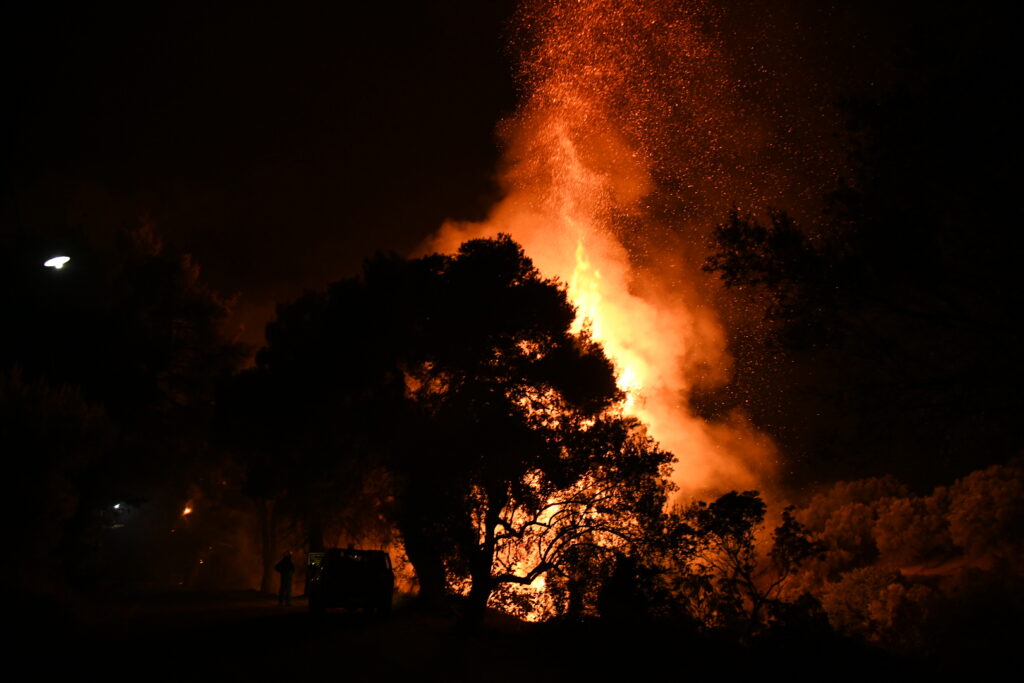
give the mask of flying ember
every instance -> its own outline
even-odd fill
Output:
[[[520,58],[520,77],[528,93],[517,112],[499,128],[506,148],[502,178],[505,195],[484,223],[446,223],[427,248],[450,252],[467,239],[506,233],[521,244],[545,276],[559,278],[578,311],[577,332],[586,327],[616,366],[619,388],[626,394],[625,409],[645,422],[652,436],[679,457],[673,477],[685,497],[712,491],[761,486],[773,476],[775,447],[738,412],[713,422],[696,416],[688,406],[692,390],[725,382],[730,366],[723,328],[700,280],[701,245],[686,233],[700,217],[711,220],[732,201],[762,196],[756,180],[726,164],[749,148],[749,126],[743,130],[735,84],[723,67],[718,49],[702,28],[702,4],[619,1],[581,3],[542,2],[529,4],[519,17],[522,31],[532,37]]]

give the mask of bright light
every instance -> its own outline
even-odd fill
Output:
[[[121,503],[118,503],[113,505],[113,509],[115,510],[119,510],[121,507]]]
[[[189,506],[187,506],[183,509],[182,514],[183,516],[187,516],[191,514],[194,510]]]
[[[56,256],[51,258],[44,262],[43,266],[57,269],[62,269],[66,263],[70,262],[70,257],[66,256]]]

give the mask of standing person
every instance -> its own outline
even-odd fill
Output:
[[[294,571],[295,567],[290,553],[285,553],[279,562],[275,565],[275,569],[280,575],[279,605],[286,606],[290,606],[291,592]]]

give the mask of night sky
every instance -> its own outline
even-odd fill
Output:
[[[119,8],[46,9],[31,4],[8,11],[4,24],[5,67],[3,232],[45,232],[74,226],[91,232],[134,225],[144,216],[173,247],[192,253],[212,287],[226,294],[241,293],[236,313],[247,340],[256,344],[274,302],[349,273],[377,249],[409,253],[447,218],[480,219],[497,198],[498,122],[516,111],[513,3],[447,0],[397,7],[370,4],[357,10],[335,3],[237,10],[175,3]],[[922,51],[929,24],[949,21],[941,12],[924,15],[911,6],[895,12],[882,4],[790,2],[782,5],[737,1],[712,6],[716,36],[727,48],[738,78],[748,80],[753,93],[792,109],[788,115],[820,129],[838,99],[877,88]]]
[[[516,81],[518,49],[531,41],[530,28],[516,14],[516,2],[433,1],[406,7],[371,5],[358,10],[332,3],[238,10],[161,3],[126,9],[83,7],[58,11],[30,4],[9,11],[2,27],[7,104],[3,109],[0,222],[2,244],[77,232],[95,237],[149,222],[170,248],[192,254],[209,286],[235,300],[228,333],[257,348],[276,304],[355,272],[376,251],[414,254],[446,219],[481,220],[501,197],[501,121],[515,116],[528,84]],[[1006,227],[988,196],[1002,194],[1014,115],[1002,95],[1009,23],[993,13],[955,3],[832,2],[734,0],[700,5],[703,25],[736,85],[732,92],[750,119],[775,128],[789,148],[781,166],[765,168],[782,185],[801,188],[779,208],[810,215],[844,170],[834,162],[849,151],[842,102],[888,97],[924,79],[951,87],[943,96],[958,108],[923,134],[930,156],[961,155],[970,162],[943,166],[984,189],[989,236]],[[796,408],[780,386],[792,379],[767,373],[760,350],[735,370],[750,392],[756,420],[777,435],[800,432],[815,412]],[[725,214],[690,215],[683,242],[702,243]],[[745,314],[727,301],[719,310],[728,327]],[[956,200],[965,207],[978,206],[979,197],[966,192]],[[747,171],[746,182],[759,183],[758,172]],[[735,200],[724,196],[715,212]]]
[[[501,38],[508,3],[440,2],[401,10],[380,4],[354,11],[336,2],[315,7],[238,10],[139,6],[129,11],[80,8],[59,13],[33,8],[5,19],[5,63],[14,70],[6,80],[15,93],[5,108],[5,231],[15,225],[30,231],[67,225],[103,229],[105,223],[135,223],[145,215],[174,247],[192,252],[213,287],[227,293],[243,292],[242,306],[268,306],[269,297],[290,296],[351,271],[377,249],[408,252],[447,216],[479,217],[494,198],[495,122],[514,107],[511,71]]]

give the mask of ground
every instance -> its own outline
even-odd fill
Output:
[[[831,651],[828,663],[804,644],[759,652],[663,629],[613,629],[581,625],[526,625],[491,612],[482,627],[470,630],[460,627],[456,614],[399,604],[390,618],[379,618],[358,612],[331,611],[321,619],[307,613],[303,598],[286,608],[277,606],[276,599],[254,593],[176,593],[139,597],[97,608],[49,609],[44,604],[22,617],[9,664],[16,671],[27,670],[47,679],[68,673],[87,680],[171,680],[185,683],[208,680],[477,681],[540,683],[547,681],[632,681],[710,678],[737,680],[777,670],[791,680],[819,678],[828,667],[830,680],[864,680],[863,676],[883,665],[893,675],[892,663],[861,651]],[[833,654],[849,662],[836,670]]]
[[[565,667],[538,667],[547,657],[529,645],[532,639],[520,624],[492,615],[485,628],[469,633],[459,628],[455,615],[398,607],[391,618],[379,618],[360,612],[330,611],[321,618],[308,614],[304,598],[295,600],[291,607],[279,607],[274,598],[252,593],[182,593],[146,596],[98,608],[75,609],[75,615],[57,610],[47,618],[45,610],[26,616],[29,626],[20,633],[15,654],[26,658],[28,667],[54,673],[55,668],[80,675],[90,673],[107,677],[189,681],[278,678],[284,681],[326,676],[348,681],[359,680],[537,681],[564,679]]]

